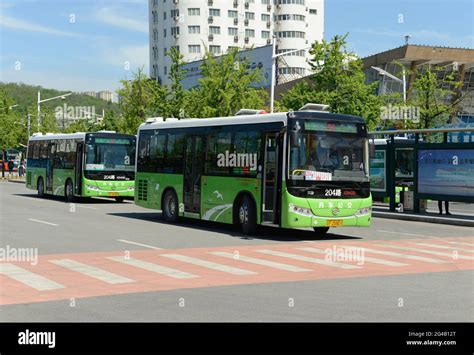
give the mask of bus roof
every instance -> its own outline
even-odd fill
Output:
[[[169,118],[164,121],[163,117],[157,118],[151,118],[147,120],[147,122],[140,125],[139,130],[165,129],[172,128],[199,127],[220,126],[224,125],[247,124],[282,122],[286,125],[288,118],[288,112],[283,112],[281,113],[250,115],[242,115],[226,117],[206,118],[201,119],[191,118],[183,119]],[[314,111],[307,110],[303,111],[293,111],[294,117],[322,119],[332,119],[352,122],[365,123],[364,119],[357,116],[338,114],[320,111]]]
[[[123,136],[127,136],[134,137],[134,135],[123,134],[110,131],[99,131],[97,132],[79,132],[68,134],[61,133],[57,134],[51,133],[44,134],[38,133],[33,134],[30,138],[30,141],[54,140],[65,139],[80,139],[84,140],[87,134],[100,135]]]
[[[201,119],[191,118],[179,120],[175,118],[169,118],[164,121],[163,118],[148,119],[146,123],[140,125],[139,130],[145,130],[162,128],[174,128],[197,127],[222,126],[222,125],[241,124],[265,123],[282,122],[286,123],[287,119],[287,113],[277,113],[273,114],[245,115],[227,117],[205,118]]]

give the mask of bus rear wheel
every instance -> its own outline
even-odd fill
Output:
[[[65,187],[65,198],[67,202],[73,202],[74,200],[74,196],[73,185],[71,180],[67,180]]]
[[[167,222],[177,222],[178,218],[178,200],[175,192],[171,190],[168,190],[165,194],[162,205],[162,215],[163,219]]]
[[[37,191],[38,197],[44,198],[44,183],[42,178],[39,178],[38,180],[37,187]]]
[[[238,222],[244,235],[255,235],[257,227],[256,218],[256,208],[254,203],[250,197],[244,196],[241,201],[238,212]]]
[[[326,235],[329,229],[329,227],[313,227],[314,231],[318,236],[322,236]]]

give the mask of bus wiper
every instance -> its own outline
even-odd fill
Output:
[[[302,189],[299,191],[304,192],[306,192],[314,189],[318,187],[329,188],[341,188],[341,186],[333,184],[320,184],[323,186],[319,186],[315,184],[314,184],[310,186]]]

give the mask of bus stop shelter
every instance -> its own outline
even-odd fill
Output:
[[[371,178],[371,191],[374,198],[389,198],[389,207],[391,212],[397,212],[409,211],[415,213],[423,212],[428,200],[474,203],[474,141],[470,138],[462,142],[452,142],[449,135],[466,133],[471,138],[474,128],[470,128],[454,128],[384,131],[375,131],[369,133],[371,144],[370,172]],[[376,137],[379,143],[383,140],[383,144],[376,144]],[[396,199],[399,192],[400,198]]]

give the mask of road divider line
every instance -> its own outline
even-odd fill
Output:
[[[0,273],[39,291],[45,291],[61,289],[66,287],[44,277],[29,271],[12,264],[4,263],[0,265]]]
[[[361,257],[361,261],[365,263],[366,262],[380,264],[390,266],[400,267],[404,266],[408,266],[408,264],[392,261],[381,259],[369,257],[363,255],[363,257]],[[297,249],[309,252],[322,254],[326,254],[328,253],[324,250],[315,248],[307,247],[309,248],[297,248]],[[358,249],[350,248],[344,248],[347,250],[365,250],[365,248],[356,248]]]
[[[461,251],[466,252],[474,252],[474,250],[470,249],[462,249],[459,247],[448,246],[442,245],[432,244],[424,243],[420,243],[412,242],[410,243],[415,244],[420,246],[431,247],[441,249],[445,249]]]
[[[131,244],[148,248],[157,250],[161,250],[162,248],[157,247],[141,243],[125,240],[121,239],[117,239],[117,241],[124,243],[126,243]]]
[[[256,250],[257,252],[275,256],[277,256],[307,262],[317,264],[334,267],[345,269],[359,269],[362,267],[353,265],[336,262],[328,261],[321,259],[309,257],[302,255],[283,252],[276,251],[272,250],[268,250]]]
[[[171,277],[179,279],[186,279],[199,277],[199,276],[184,272],[171,268],[137,259],[129,258],[131,259],[126,259],[122,256],[118,256],[114,257],[107,257],[107,259],[125,264],[131,266],[135,267],[149,271],[165,275]]]
[[[54,226],[58,226],[58,224],[48,222],[35,219],[29,219],[27,220],[31,221],[44,224]]]
[[[258,274],[254,272],[234,267],[204,260],[186,256],[177,254],[161,254],[161,256],[180,261],[196,265],[211,269],[236,275],[251,275]]]
[[[424,237],[434,237],[432,236],[419,234],[407,233],[403,232],[399,232],[383,230],[376,230],[379,232],[394,234],[400,235],[398,234],[411,236]]]
[[[281,263],[271,261],[262,259],[249,257],[240,255],[236,258],[233,253],[223,252],[210,252],[211,254],[224,257],[238,261],[241,261],[255,264],[269,267],[281,270],[292,272],[308,272],[312,270],[294,266],[292,265]]]
[[[437,251],[422,249],[411,247],[398,246],[394,245],[384,244],[377,244],[380,246],[384,247],[388,247],[402,250],[418,252],[428,254],[443,256],[450,257],[454,259],[461,259],[474,260],[474,257],[456,254],[454,254],[454,251],[450,253]]]
[[[130,283],[134,282],[133,280],[126,278],[104,270],[69,259],[61,259],[59,260],[49,260],[49,262],[68,269],[99,280],[111,284],[119,284]]]
[[[427,257],[407,254],[398,253],[398,252],[389,251],[373,249],[364,247],[365,252],[367,252],[377,254],[397,257],[415,260],[427,262],[440,264],[441,263],[447,263],[447,261],[443,260],[435,259]],[[356,246],[351,245],[341,245],[341,247],[348,248],[361,248]]]

